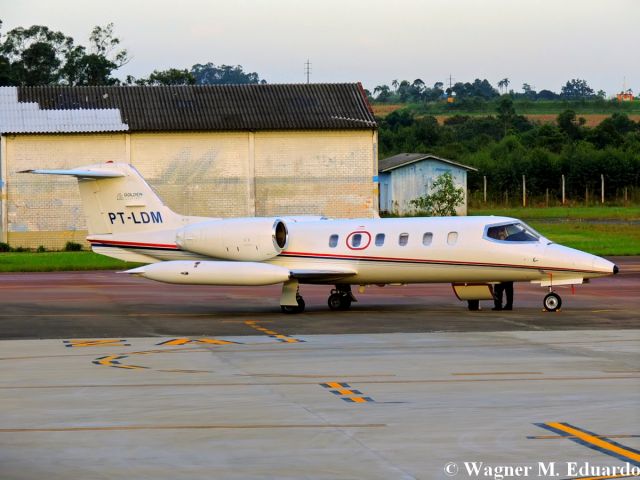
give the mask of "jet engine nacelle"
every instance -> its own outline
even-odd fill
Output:
[[[220,259],[242,261],[262,261],[270,259],[281,253],[288,243],[288,232],[285,224],[280,218],[240,218],[207,221],[186,226],[176,232],[176,242],[182,249]]]
[[[290,276],[289,270],[283,267],[269,264],[252,262],[212,261],[166,261],[143,266],[124,272],[160,282],[177,284],[208,285],[259,286],[281,283],[288,281]]]

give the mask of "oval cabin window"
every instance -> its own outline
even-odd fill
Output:
[[[408,244],[409,234],[407,233],[401,233],[399,237],[399,245],[401,246],[405,246]]]
[[[358,248],[361,246],[362,240],[362,235],[358,233],[351,236],[351,247],[354,248]]]
[[[449,232],[447,237],[447,241],[448,245],[452,245],[451,246],[456,244],[458,239],[458,233],[456,232]]]
[[[431,245],[433,239],[433,235],[431,232],[427,232],[423,234],[423,244],[424,246],[428,246]]]
[[[385,238],[385,234],[383,233],[378,233],[375,238],[375,245],[379,247],[384,245]]]
[[[337,246],[339,237],[337,234],[334,234],[330,236],[329,243],[329,247],[334,248]]]

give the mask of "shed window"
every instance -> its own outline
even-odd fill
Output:
[[[447,238],[447,243],[452,246],[456,244],[458,239],[458,233],[456,232],[449,232]]]
[[[384,244],[385,238],[385,234],[383,233],[377,233],[375,239],[375,245],[378,246],[383,246]]]
[[[337,246],[339,237],[337,234],[334,234],[330,236],[329,243],[329,247],[334,248]]]
[[[401,246],[405,246],[408,244],[409,234],[407,233],[401,233],[399,236],[399,245]]]
[[[428,246],[431,245],[433,237],[433,233],[429,232],[427,232],[423,234],[423,239],[422,241],[424,246]]]

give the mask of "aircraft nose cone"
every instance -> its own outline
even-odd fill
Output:
[[[619,272],[619,267],[616,265],[614,265],[613,268],[613,274],[618,274]]]

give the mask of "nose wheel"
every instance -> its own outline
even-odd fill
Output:
[[[552,312],[559,310],[562,304],[562,300],[560,296],[554,292],[550,292],[544,297],[543,304],[545,311]]]

